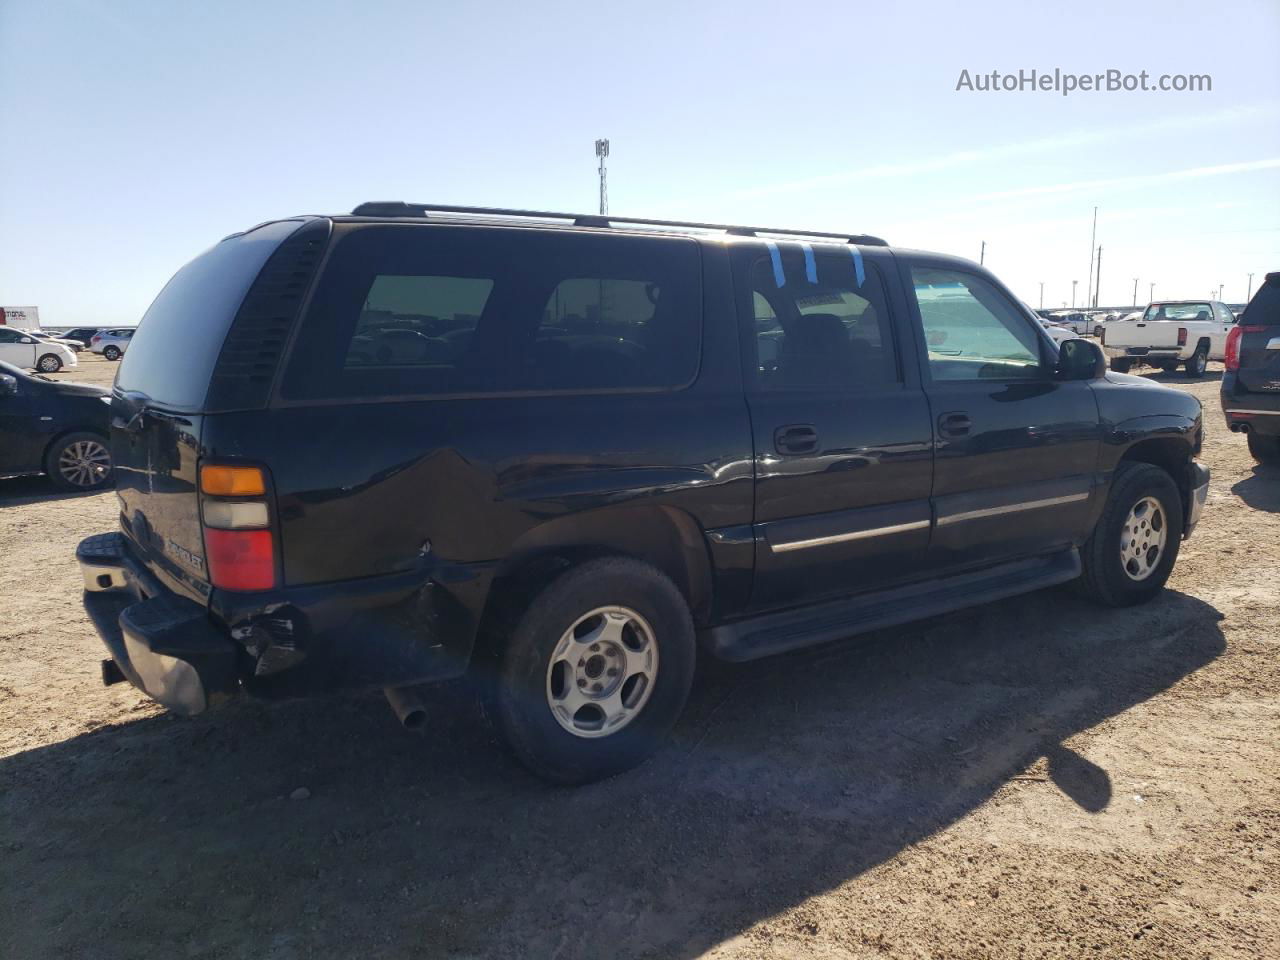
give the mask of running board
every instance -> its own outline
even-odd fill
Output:
[[[853,598],[843,598],[802,608],[767,614],[714,627],[702,633],[700,639],[707,652],[720,659],[735,662],[753,660],[986,603],[1073,580],[1080,575],[1082,568],[1077,549],[1072,548],[1051,556],[1013,562]]]

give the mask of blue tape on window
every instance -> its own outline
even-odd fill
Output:
[[[813,249],[809,243],[802,243],[801,246],[804,254],[806,278],[809,283],[814,284],[818,283],[817,276],[816,263]]]
[[[865,274],[862,256],[856,245],[851,244],[849,248],[851,252],[855,269],[856,281],[859,288],[863,286],[865,279]]]
[[[786,282],[779,250],[776,243],[771,241],[765,241],[765,244],[769,251],[771,259],[775,282],[778,288],[784,287]]]

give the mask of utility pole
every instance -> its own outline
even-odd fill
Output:
[[[1218,302],[1222,300],[1222,295],[1224,287],[1224,284],[1220,283],[1218,287],[1217,298]]]
[[[984,264],[985,256],[985,250],[986,242],[982,241],[981,245],[980,256],[980,265]]]
[[[1245,302],[1247,304],[1251,298],[1251,293],[1252,279],[1254,275],[1253,273],[1248,273],[1248,287]]]
[[[1072,295],[1071,308],[1074,310],[1076,306],[1076,288],[1079,280],[1072,280]]]
[[[1096,240],[1096,224],[1098,207],[1095,205],[1093,213],[1093,227],[1091,233],[1091,257],[1089,271],[1089,279],[1086,286],[1086,305],[1088,301],[1093,287],[1094,252]]]
[[[1100,244],[1097,249],[1097,267],[1095,275],[1095,279],[1096,285],[1093,298],[1093,308],[1097,308],[1100,285],[1101,253],[1102,249]]]
[[[595,144],[595,154],[599,159],[599,215],[606,215],[608,211],[607,180],[606,159],[609,154],[609,139],[596,139]]]
[[[1149,283],[1149,303],[1154,300],[1154,282]]]
[[[1134,278],[1133,306],[1136,308],[1139,278]]]
[[[1044,281],[1039,282],[1040,290],[1039,309],[1043,309],[1044,297]]]

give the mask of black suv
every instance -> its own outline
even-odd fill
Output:
[[[1221,400],[1228,427],[1233,432],[1246,432],[1249,451],[1261,463],[1280,464],[1280,271],[1268,274],[1228,336],[1225,351],[1225,369],[1221,389]]]
[[[1202,439],[1201,406],[1192,396],[1107,370],[1095,343],[1071,339],[1059,349],[992,274],[964,259],[890,248],[876,237],[374,202],[343,216],[277,220],[228,237],[179,271],[150,307],[123,361],[113,393],[113,453],[119,469],[120,531],[89,538],[79,548],[87,608],[110,651],[103,679],[128,680],[174,711],[190,714],[240,692],[267,699],[382,687],[405,725],[425,724],[418,684],[472,673],[514,752],[537,773],[560,782],[586,781],[630,766],[656,748],[683,708],[699,649],[729,661],[748,660],[1073,580],[1104,604],[1140,603],[1159,593],[1205,502],[1209,472],[1195,461]]]

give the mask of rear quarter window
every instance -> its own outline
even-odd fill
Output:
[[[203,406],[221,347],[242,301],[272,252],[302,224],[298,220],[271,223],[220,242],[181,268],[160,292],[135,330],[116,330],[111,333],[130,338],[115,384],[119,390],[144,394],[158,405],[192,412]]]
[[[387,398],[475,394],[671,390],[687,386],[697,374],[701,339],[700,261],[696,242],[691,239],[458,226],[377,225],[351,228],[339,234],[292,349],[282,386],[283,399],[297,401],[339,398]]]

